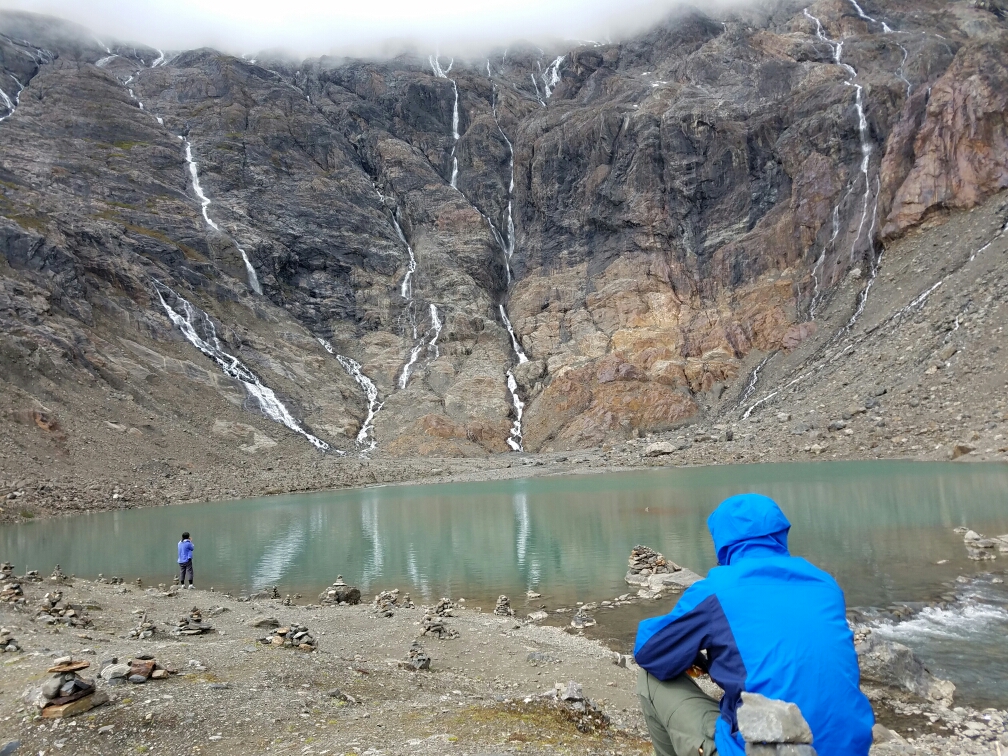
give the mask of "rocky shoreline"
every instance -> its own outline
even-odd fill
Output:
[[[15,576],[13,566],[4,564],[0,618],[4,643],[0,662],[0,741],[20,741],[19,751],[121,754],[185,748],[194,753],[496,754],[519,751],[526,753],[650,754],[650,746],[635,697],[634,660],[584,636],[576,616],[567,628],[543,626],[541,611],[525,617],[502,595],[494,606],[472,607],[446,599],[422,608],[393,589],[365,598],[339,578],[312,603],[304,606],[268,593],[236,597],[211,591],[182,591],[176,586],[145,587],[117,580],[84,580],[63,574]],[[874,754],[994,754],[1008,742],[1008,711],[958,706],[951,684],[935,679],[906,647],[873,637],[870,627],[855,624],[864,688],[877,712]],[[663,557],[638,547],[631,559],[631,570],[650,560],[661,569]],[[615,599],[614,607],[636,600],[626,596]],[[704,687],[714,695],[718,689],[707,679]],[[65,686],[71,700],[59,699]]]

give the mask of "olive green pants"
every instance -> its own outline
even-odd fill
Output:
[[[641,668],[638,678],[637,690],[646,722],[657,756],[712,756],[717,753],[714,741],[715,724],[720,714],[718,703],[703,692],[694,681],[684,674],[672,680],[663,682]]]

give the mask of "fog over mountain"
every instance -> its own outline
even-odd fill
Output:
[[[300,56],[328,54],[381,56],[398,54],[404,48],[430,49],[438,46],[447,54],[481,54],[488,48],[521,40],[537,43],[559,40],[614,41],[640,31],[687,3],[674,0],[627,0],[618,4],[601,0],[557,0],[549,3],[530,0],[490,4],[447,0],[441,3],[422,3],[391,0],[368,2],[305,0],[294,2],[223,0],[203,3],[192,0],[151,0],[141,3],[124,0],[3,0],[0,8],[46,13],[82,24],[101,37],[126,42],[140,42],[171,50],[191,49],[207,46],[237,54],[251,54],[269,48]],[[717,0],[703,4],[708,12],[715,8],[751,5],[747,0]]]

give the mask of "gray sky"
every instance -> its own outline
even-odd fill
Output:
[[[653,22],[668,13],[680,0],[504,0],[491,4],[459,0],[359,0],[350,3],[345,0],[153,0],[0,0],[0,7],[57,15],[89,27],[97,34],[169,49],[187,49],[206,45],[235,53],[251,53],[270,48],[281,48],[297,55],[389,53],[408,41],[423,49],[438,47],[447,54],[462,53],[516,40],[575,39],[605,40],[608,35],[615,38]],[[711,0],[699,5],[710,12]]]

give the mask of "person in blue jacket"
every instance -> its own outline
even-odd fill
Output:
[[[809,724],[818,756],[867,756],[872,740],[873,710],[859,687],[859,669],[842,591],[833,578],[807,561],[789,554],[786,540],[791,525],[775,502],[763,495],[747,494],[727,498],[707,519],[719,566],[685,591],[671,613],[640,622],[633,656],[640,667],[638,693],[655,750],[659,756],[744,756],[746,745],[738,730],[736,714],[743,690],[796,704]],[[699,664],[725,692],[719,705],[703,693],[686,672]]]

